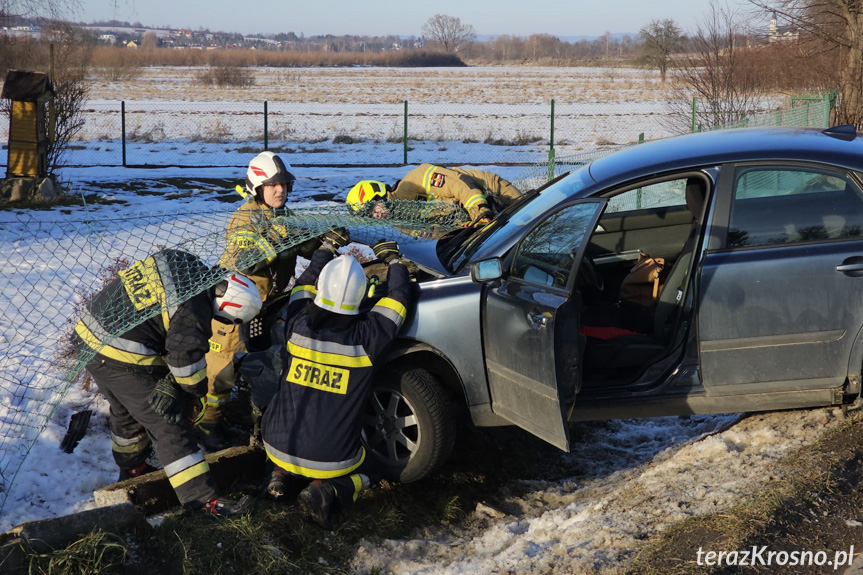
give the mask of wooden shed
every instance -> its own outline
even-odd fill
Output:
[[[7,171],[7,177],[44,177],[47,173],[47,152],[49,141],[49,130],[48,105],[54,93],[48,74],[23,71],[11,70],[7,74],[0,97],[11,100]]]

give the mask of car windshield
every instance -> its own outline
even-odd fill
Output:
[[[575,194],[589,185],[595,183],[589,174],[588,164],[578,170],[551,182],[548,186],[537,191],[530,192],[518,202],[505,210],[493,220],[491,224],[481,228],[470,228],[460,231],[440,240],[437,250],[441,260],[451,273],[455,273],[476,255],[487,256],[514,234],[521,238],[521,234],[518,230],[532,225],[539,216],[568,198],[572,198]]]

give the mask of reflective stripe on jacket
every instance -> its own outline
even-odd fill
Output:
[[[235,269],[250,278],[259,289],[264,302],[270,294],[282,292],[294,276],[296,266],[297,250],[293,249],[277,251],[278,243],[267,238],[267,234],[278,230],[278,226],[270,226],[267,222],[276,215],[276,211],[250,198],[235,211],[230,220],[226,232],[226,249],[220,261],[221,265],[227,269]],[[278,214],[289,214],[288,210],[280,210]],[[250,266],[249,261],[259,260]]]

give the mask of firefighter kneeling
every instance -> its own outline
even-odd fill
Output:
[[[229,323],[247,322],[259,313],[261,306],[260,292],[248,278],[235,273],[214,287],[191,296],[191,279],[212,276],[208,267],[194,255],[181,251],[166,249],[128,267],[97,294],[75,327],[76,346],[96,352],[86,368],[109,403],[113,456],[120,469],[119,481],[155,471],[146,461],[152,445],[179,500],[186,508],[219,516],[239,515],[251,510],[254,501],[247,496],[235,501],[219,497],[214,479],[195,439],[191,422],[184,413],[188,398],[202,398],[207,390],[205,355],[209,349],[210,325],[215,316]],[[136,316],[149,318],[127,329],[117,337],[112,326],[119,324],[118,319],[133,320]]]
[[[299,503],[305,513],[322,527],[332,528],[336,515],[351,506],[361,491],[379,482],[383,476],[361,444],[362,417],[376,367],[403,323],[411,297],[408,269],[399,262],[399,251],[396,242],[379,241],[373,248],[376,257],[388,264],[388,293],[367,314],[360,314],[360,304],[366,291],[367,281],[362,266],[349,254],[334,258],[333,251],[318,249],[292,291],[286,322],[287,355],[280,389],[265,410],[262,425],[262,438],[268,457],[276,465],[267,489],[272,496],[284,494],[288,481],[296,479],[308,484],[299,494]]]

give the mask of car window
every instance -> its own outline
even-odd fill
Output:
[[[494,223],[469,236],[460,246],[456,246],[447,257],[449,261],[447,267],[453,271],[460,269],[464,264],[475,256],[482,258],[484,254],[494,253],[501,242],[505,242],[515,234],[521,234],[521,230],[531,226],[540,215],[572,197],[585,188],[594,183],[589,173],[589,166],[585,166],[551,184],[536,195],[520,201],[512,212],[507,211],[506,216],[495,218]]]
[[[677,180],[662,182],[630,190],[617,195],[609,199],[606,214],[610,213],[659,207],[686,206],[685,191],[687,178]]]
[[[863,198],[855,185],[845,173],[826,170],[803,168],[754,167],[738,169],[736,173],[727,241],[728,247],[743,247],[811,242],[863,236]]]
[[[573,205],[555,212],[528,234],[521,243],[513,263],[512,276],[532,283],[561,288],[565,287],[572,268],[574,257],[578,250],[598,209],[596,203],[586,203]]]

